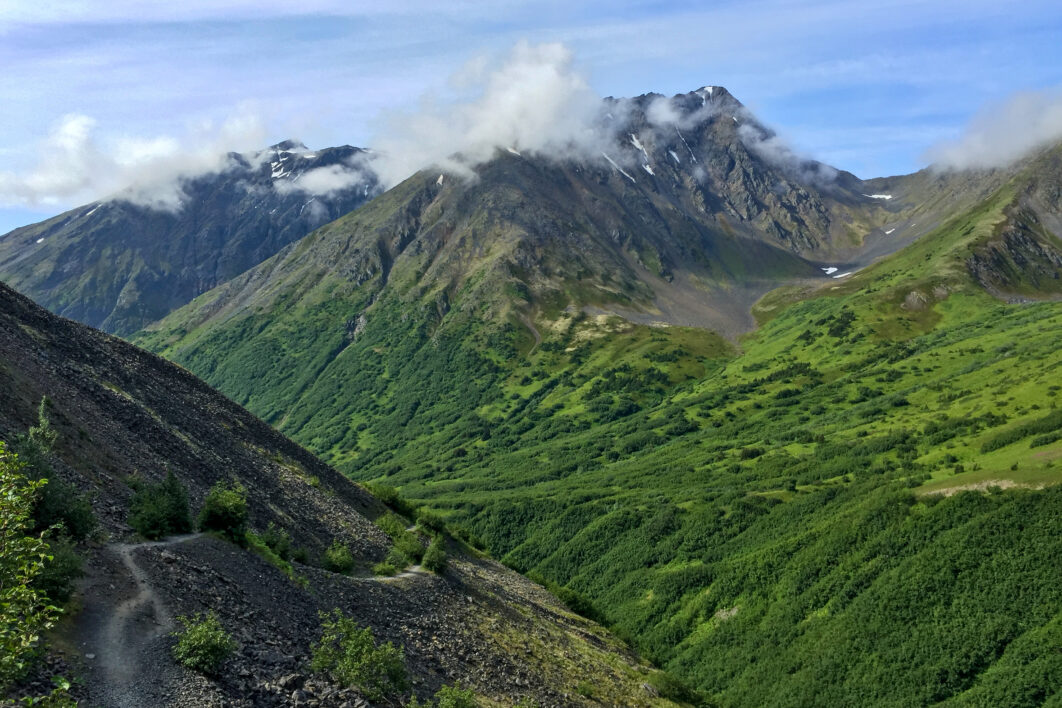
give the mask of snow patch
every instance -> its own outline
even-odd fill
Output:
[[[681,164],[681,161],[678,156],[673,150],[669,150],[668,153],[669,151],[670,156],[674,159],[677,164]]]
[[[715,87],[713,86],[705,86],[695,92],[701,97],[702,101],[702,106],[706,105],[708,99],[712,97]]]
[[[94,213],[99,209],[101,205],[98,205],[85,214],[83,218],[86,218],[90,216]]]
[[[630,140],[632,144],[637,149],[641,151],[647,163],[650,162],[649,156],[644,146],[635,134],[630,134]]]
[[[893,198],[893,196],[889,194],[871,194],[873,195],[864,194],[863,196],[870,198],[875,199],[889,200]]]
[[[888,235],[892,233],[897,229],[894,228],[884,231],[885,236],[886,235]]]
[[[44,237],[43,237],[36,239],[36,243],[39,244],[43,242],[45,240]]]
[[[444,181],[444,174],[439,174],[438,179],[437,177],[436,184],[438,185],[442,185]]]
[[[635,179],[621,168],[618,165],[613,159],[603,152],[601,153],[610,164],[619,172],[633,183],[635,183]]]
[[[521,153],[511,147],[506,147],[507,151],[514,155],[519,156],[521,156]]]
[[[836,267],[831,267],[825,267],[821,268],[825,273],[826,275],[830,275],[836,272],[839,269]]]
[[[646,164],[641,165],[645,171],[649,174],[655,176],[655,174],[650,165]]]
[[[844,272],[833,276],[834,279],[838,279],[843,278],[852,274],[851,272]]]
[[[698,162],[695,155],[677,127],[676,126],[676,131],[678,135],[689,152],[693,162]]]

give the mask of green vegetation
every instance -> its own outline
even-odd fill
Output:
[[[343,686],[356,687],[371,701],[378,701],[405,691],[408,686],[403,650],[388,642],[382,645],[377,644],[370,628],[360,628],[355,621],[338,610],[328,613],[322,613],[322,638],[313,646],[311,664],[314,671],[329,676],[331,680]]]
[[[305,588],[309,586],[309,581],[297,572],[288,557],[280,555],[274,547],[269,542],[271,538],[264,534],[260,536],[249,530],[246,534],[247,547],[274,566],[290,579]]]
[[[406,520],[394,513],[388,513],[378,518],[375,522],[392,540],[394,544],[389,554],[385,564],[399,570],[421,561],[426,552],[418,534],[408,529]],[[393,494],[393,499],[400,500],[401,498]],[[385,572],[378,572],[377,574],[394,574]],[[382,570],[387,571],[386,566]]]
[[[178,663],[192,670],[211,676],[217,675],[226,659],[232,654],[236,647],[235,643],[225,631],[215,613],[211,612],[194,617],[178,616],[178,620],[184,627],[182,631],[173,634],[178,639],[173,647],[173,654]]]
[[[425,552],[421,563],[424,568],[434,573],[441,573],[445,570],[447,563],[447,556],[445,548],[445,541],[443,535],[435,535],[429,545]]]
[[[71,485],[56,478],[49,458],[58,436],[51,424],[47,412],[50,402],[44,397],[39,404],[37,425],[30,427],[27,433],[18,435],[12,445],[13,450],[18,454],[25,474],[34,481],[49,480],[37,493],[32,514],[34,521],[33,530],[39,532],[52,529],[73,541],[81,541],[87,538],[97,526],[90,501]]]
[[[17,456],[8,452],[4,443],[0,441],[0,547],[3,551],[0,555],[0,692],[5,693],[12,683],[23,675],[36,653],[41,633],[52,626],[59,613],[35,582],[44,572],[48,560],[49,544],[41,535],[33,535],[31,513],[36,495],[46,482],[29,480],[22,472],[22,466]]]
[[[148,539],[156,540],[170,535],[190,532],[192,527],[187,488],[168,470],[166,477],[162,482],[156,484],[133,479],[132,484],[135,491],[131,502],[129,523],[140,535]]]
[[[423,703],[418,700],[415,695],[405,704],[405,708],[452,708],[476,708],[475,694],[469,689],[462,689],[458,686],[452,686],[444,685],[435,695],[433,700]]]
[[[359,288],[332,274],[309,279],[311,290],[279,287],[254,309],[241,310],[216,326],[182,310],[148,340],[356,478],[430,508],[425,529],[440,518],[453,532],[548,585],[573,610],[604,621],[677,678],[658,678],[658,692],[686,696],[683,682],[717,705],[799,705],[812,695],[822,705],[1038,705],[1060,692],[1061,584],[1062,435],[1058,413],[1062,307],[1052,302],[1006,304],[989,296],[969,274],[970,256],[1000,234],[1017,192],[1009,185],[905,250],[846,279],[772,292],[753,309],[761,328],[734,347],[695,328],[642,326],[582,308],[602,301],[528,290],[506,275],[478,273],[444,291],[420,290],[413,270],[392,273],[387,290],[374,277]],[[380,520],[396,546],[385,570],[398,572],[404,521]],[[347,319],[370,305],[368,320],[355,339],[344,336]],[[520,292],[520,300],[485,289],[488,281]],[[618,283],[615,303],[635,294]],[[542,337],[534,342],[525,319]]]
[[[324,551],[322,562],[324,568],[332,572],[346,574],[350,572],[354,567],[355,563],[354,558],[349,548],[344,544],[336,539],[329,548]]]
[[[245,489],[237,482],[229,483],[218,481],[207,494],[198,519],[199,530],[216,532],[236,544],[242,546],[246,545],[248,515]]]

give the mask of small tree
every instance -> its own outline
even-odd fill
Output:
[[[49,401],[45,396],[39,404],[37,425],[29,428],[28,432],[17,436],[12,446],[19,456],[24,476],[35,481],[48,480],[36,493],[32,514],[34,521],[32,528],[36,533],[62,526],[60,531],[77,540],[84,540],[96,527],[96,520],[89,500],[72,485],[56,479],[50,461],[51,453],[58,436],[52,427],[47,414]]]
[[[355,687],[362,691],[370,701],[379,701],[388,696],[403,692],[408,686],[403,650],[389,642],[378,646],[370,628],[360,628],[354,620],[337,609],[329,613],[322,613],[322,638],[312,648],[312,667],[315,672],[326,674],[335,682],[346,687]]]
[[[183,666],[207,675],[216,675],[222,664],[235,651],[235,643],[225,631],[215,613],[211,611],[205,616],[200,615],[193,618],[182,616],[178,617],[185,630],[172,634],[178,639],[173,648],[173,656]]]
[[[131,503],[129,523],[132,527],[145,538],[156,539],[169,535],[189,532],[192,528],[187,489],[172,472],[168,471],[165,480],[159,484],[143,483],[138,484]]]
[[[57,608],[49,605],[43,592],[36,587],[35,581],[43,573],[49,557],[49,546],[43,534],[30,535],[32,526],[31,512],[37,495],[46,482],[29,480],[21,472],[21,464],[16,456],[7,452],[4,442],[0,442],[0,694],[5,694],[11,683],[23,674],[38,645],[41,633],[52,626],[59,613]]]
[[[216,531],[240,546],[246,545],[246,538],[248,515],[245,489],[237,482],[230,484],[220,481],[213,486],[205,499],[197,522],[201,531]]]

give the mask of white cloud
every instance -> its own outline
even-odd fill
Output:
[[[950,169],[974,169],[1006,166],[1036,149],[1052,142],[1062,140],[1062,87],[1048,90],[1018,92],[1003,102],[988,105],[973,118],[959,138],[939,143],[927,151],[926,158],[939,168]]]
[[[70,205],[106,198],[122,199],[144,206],[168,210],[179,209],[184,197],[181,184],[182,179],[223,170],[231,165],[229,152],[249,150],[261,146],[266,136],[262,122],[252,113],[245,111],[219,124],[204,121],[179,138],[171,136],[144,137],[116,135],[97,137],[97,122],[87,115],[71,114],[61,119],[39,148],[35,166],[26,173],[0,172],[0,206]]]
[[[274,183],[275,190],[282,194],[300,192],[317,196],[327,196],[339,191],[367,182],[371,177],[368,170],[360,163],[352,164],[335,164],[314,168],[298,175],[291,180],[279,180]]]
[[[521,41],[495,69],[484,59],[475,60],[453,77],[452,84],[468,98],[444,104],[426,97],[416,113],[384,113],[384,128],[371,143],[380,152],[372,167],[389,187],[424,167],[433,166],[465,177],[473,175],[473,168],[492,158],[498,148],[512,148],[522,153],[572,157],[596,155],[609,141],[599,125],[604,103],[573,68],[571,52],[561,44],[532,45]]]

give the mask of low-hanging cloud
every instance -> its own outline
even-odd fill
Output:
[[[289,180],[279,180],[274,183],[274,189],[280,194],[300,193],[325,197],[349,188],[370,183],[374,177],[364,158],[358,158],[343,164],[333,164],[310,169]]]
[[[232,165],[230,151],[250,150],[263,144],[266,133],[262,121],[250,112],[244,111],[218,125],[206,121],[191,128],[182,137],[158,136],[148,138],[124,136],[98,137],[97,121],[87,115],[73,114],[63,117],[40,146],[37,163],[28,173],[0,172],[0,204],[14,206],[68,205],[108,198],[120,199],[151,208],[174,211],[180,208],[184,199],[181,180],[200,175],[224,170]]]
[[[1062,87],[1038,91],[1024,91],[1015,94],[1005,101],[987,106],[976,115],[959,138],[941,143],[926,151],[925,158],[940,169],[979,169],[1005,166],[1023,157],[1036,149],[1052,142],[1062,140]]]
[[[571,52],[561,44],[532,45],[521,41],[494,71],[486,60],[473,61],[453,80],[471,99],[445,104],[426,99],[416,113],[391,113],[384,116],[384,128],[371,143],[379,152],[372,166],[387,187],[394,184],[430,165],[461,176],[471,177],[475,167],[491,159],[499,148],[510,148],[518,152],[568,157],[598,156],[609,143],[608,131],[602,131],[603,101],[574,69]]]

